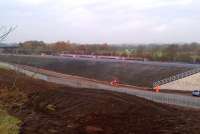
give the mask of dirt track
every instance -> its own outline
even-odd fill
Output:
[[[132,133],[143,134],[177,133],[184,134],[200,134],[200,115],[199,111],[188,109],[178,108],[166,105],[159,104],[147,101],[133,96],[105,91],[82,89],[77,89],[53,84],[42,81],[32,79],[21,75],[17,77],[16,87],[11,90],[11,86],[16,75],[15,73],[0,70],[0,103],[5,105],[9,112],[22,120],[24,122],[21,126],[21,134],[52,134],[56,133],[63,134],[128,134]]]

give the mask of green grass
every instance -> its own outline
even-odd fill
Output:
[[[18,125],[20,124],[20,120],[19,120],[16,118],[9,115],[4,111],[0,110],[0,134],[19,134],[19,127]]]

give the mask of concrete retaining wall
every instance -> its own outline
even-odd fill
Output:
[[[191,91],[192,91],[196,89],[200,89],[200,73],[196,73],[198,74],[194,74],[190,76],[174,81],[160,86],[161,89],[178,90]]]

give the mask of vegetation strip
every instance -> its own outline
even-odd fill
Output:
[[[8,113],[3,110],[0,109],[0,134],[19,134],[19,128],[20,120],[18,120],[18,119],[14,117],[9,115]]]

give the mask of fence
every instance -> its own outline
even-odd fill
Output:
[[[185,96],[176,94],[160,93],[151,92],[145,91],[140,91],[136,90],[130,91],[126,89],[125,88],[123,92],[143,98],[156,102],[166,104],[176,105],[185,107],[196,108],[200,108],[200,98],[198,98],[190,96]]]
[[[175,75],[168,78],[162,79],[164,80],[160,80],[158,81],[153,83],[153,87],[160,86],[158,85],[163,85],[170,82],[175,81],[179,79],[181,79],[192,75],[200,72],[200,68],[198,68],[188,71]]]
[[[1,63],[0,61],[0,67],[1,67],[18,71],[25,74],[29,76],[33,76],[35,78],[47,81],[56,83],[70,86],[75,87],[92,89],[92,90],[96,89],[107,90],[116,92],[125,93],[130,95],[134,95],[149,100],[160,103],[176,105],[185,107],[196,108],[200,108],[200,98],[198,98],[190,96],[185,96],[176,94],[162,93],[157,93],[149,91],[140,90],[135,88],[127,87],[119,86],[121,87],[114,87],[104,83],[87,79],[82,79],[79,77],[74,77],[70,75],[61,74],[54,72],[50,71],[46,71],[31,67],[25,67],[12,65],[5,63]]]

